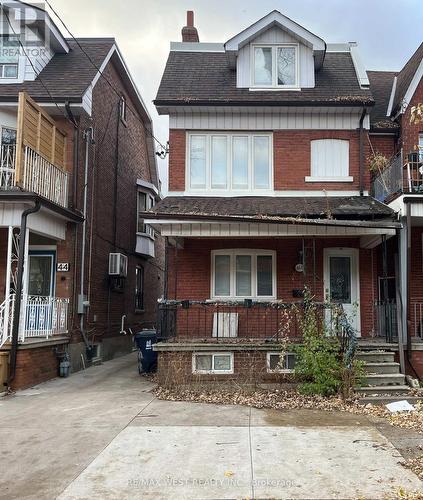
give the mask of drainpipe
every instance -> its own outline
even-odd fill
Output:
[[[86,303],[84,297],[85,287],[84,289],[85,271],[86,236],[87,203],[88,181],[89,155],[89,146],[95,143],[93,135],[93,128],[91,126],[84,131],[83,135],[85,142],[85,168],[84,172],[83,201],[83,213],[84,219],[82,229],[81,254],[80,271],[80,293],[78,303],[78,312],[80,315],[80,328],[81,334],[87,349],[90,349],[89,343],[84,328],[84,317],[87,304]]]
[[[16,366],[19,330],[23,283],[24,264],[25,256],[26,239],[27,219],[28,215],[38,212],[41,207],[41,203],[38,199],[34,206],[23,211],[21,217],[21,221],[19,243],[19,253],[17,269],[17,278],[15,300],[15,304],[13,316],[12,337],[10,356],[9,374],[7,382],[7,386],[10,388],[11,384],[15,378],[16,372]]]
[[[365,109],[364,107],[359,121],[359,176],[360,196],[364,196],[364,161],[365,163],[364,154],[364,130],[363,125],[364,119],[367,113],[366,107]]]

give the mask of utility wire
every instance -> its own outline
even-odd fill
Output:
[[[120,93],[103,73],[100,68],[82,46],[78,40],[73,34],[59,15],[48,0],[45,0],[45,2],[69,34],[73,40],[84,54],[93,66],[99,73],[118,97],[122,99],[122,94]],[[147,134],[151,136],[161,148],[163,152],[167,153],[167,146],[164,146],[150,131],[146,126],[143,120],[139,118],[138,113],[133,110],[127,103],[126,105],[127,108],[142,125],[144,128]]]
[[[22,50],[26,58],[30,64],[35,74],[37,79],[38,79],[50,98],[53,102],[57,108],[64,117],[75,126],[73,122],[69,117],[58,104],[52,95],[50,91],[40,76],[40,72],[37,71],[22,42],[19,35],[16,32],[11,22],[8,14],[1,3],[0,11],[4,14],[11,29],[13,33],[17,39]]]

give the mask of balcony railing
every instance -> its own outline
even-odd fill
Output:
[[[372,184],[372,194],[378,200],[384,202],[388,202],[393,199],[396,195],[404,193],[423,193],[423,151],[409,153],[404,159],[401,151],[392,158],[388,165],[384,170],[374,177]]]
[[[69,299],[53,297],[30,296],[25,294],[22,296],[21,317],[19,331],[19,341],[24,343],[26,339],[35,338],[43,338],[47,339],[56,335],[63,335],[68,333],[68,311]],[[11,341],[15,300],[15,295],[11,294],[0,306],[0,346],[5,343]]]
[[[423,302],[411,302],[410,309],[411,319],[410,317],[411,323],[411,334],[415,337],[423,339]]]
[[[7,190],[15,187],[15,173],[16,151],[16,144],[2,144],[0,148],[0,190]]]
[[[377,337],[384,338],[388,342],[393,342],[398,335],[397,310],[397,305],[395,300],[387,300],[383,301],[379,301],[375,302],[374,310],[375,314],[375,336]]]

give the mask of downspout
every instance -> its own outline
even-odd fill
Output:
[[[80,294],[78,302],[78,312],[80,315],[80,331],[87,349],[91,349],[85,332],[84,323],[84,319],[86,304],[84,298],[85,289],[84,285],[85,275],[85,264],[86,242],[86,230],[87,208],[88,177],[89,157],[89,146],[94,144],[93,132],[93,128],[89,127],[84,131],[85,149],[85,159],[84,178],[83,195],[84,193],[83,202],[83,213],[84,219],[82,229],[81,254],[80,273]]]
[[[365,163],[364,154],[364,130],[363,126],[365,115],[366,117],[367,111],[364,107],[359,121],[359,176],[360,196],[364,196],[364,161]]]
[[[12,337],[10,356],[9,374],[7,383],[9,389],[15,377],[16,373],[16,367],[20,317],[22,296],[23,284],[23,280],[26,240],[27,216],[37,212],[41,209],[41,204],[40,200],[37,200],[34,206],[23,211],[21,217],[21,221],[19,243],[19,253],[17,269],[17,278],[15,300],[15,304],[13,316]]]

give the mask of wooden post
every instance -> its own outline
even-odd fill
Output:
[[[25,112],[26,96],[25,92],[19,92],[18,103],[17,130],[16,148],[15,165],[15,181],[16,185],[22,187],[23,183],[23,168],[22,164],[23,158],[23,138],[24,128]]]

